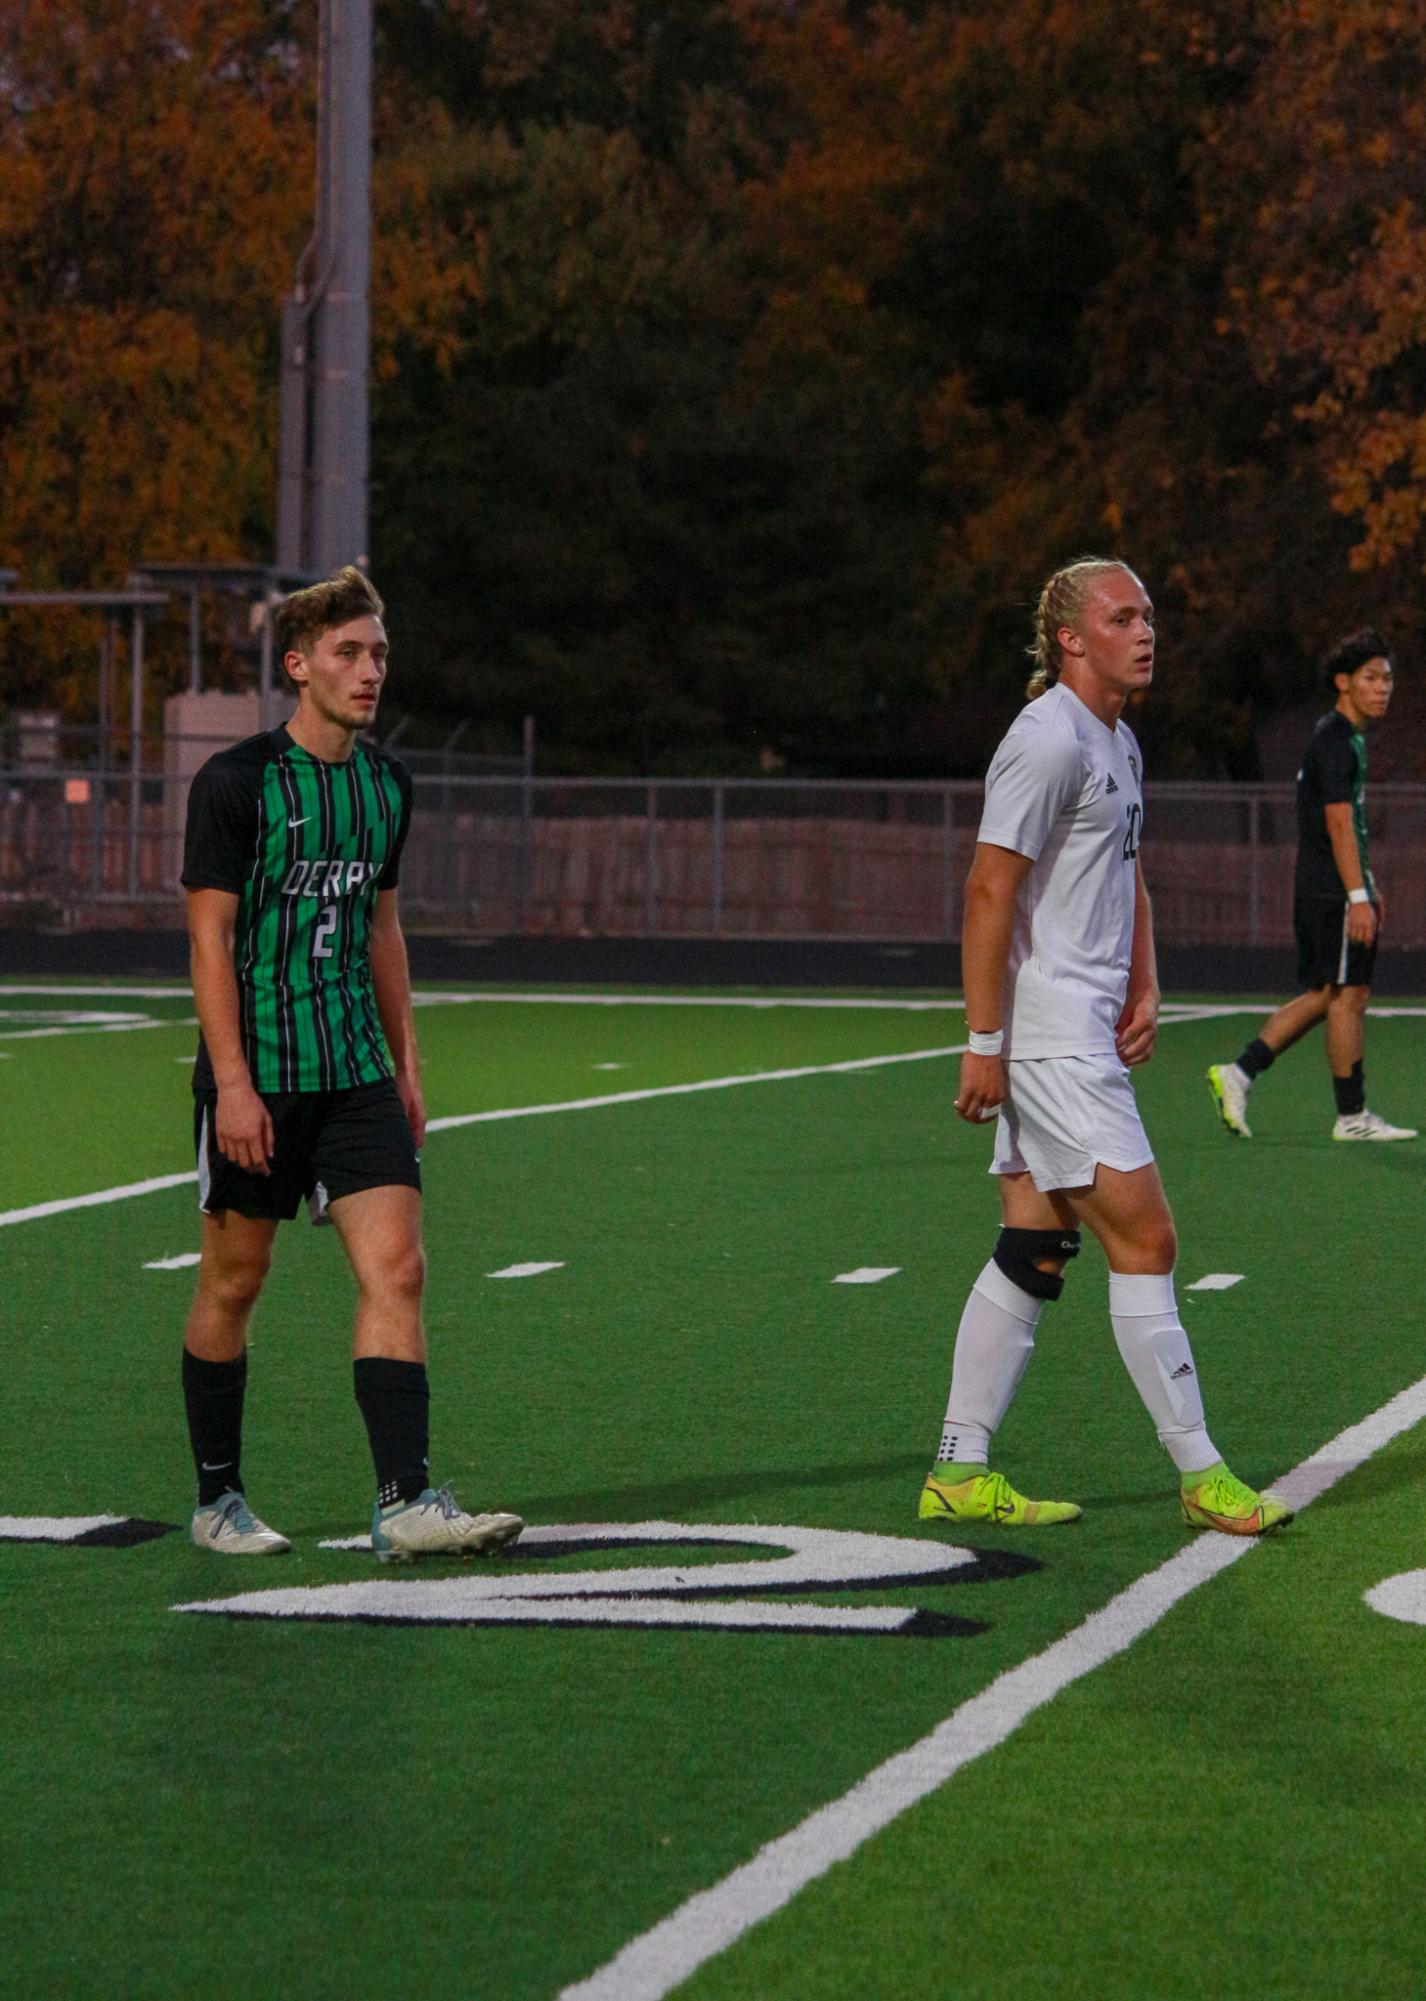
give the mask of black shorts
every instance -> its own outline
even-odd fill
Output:
[[[292,1219],[306,1198],[314,1222],[324,1221],[327,1202],[368,1189],[392,1185],[421,1188],[419,1157],[394,1081],[388,1080],[329,1092],[262,1094],[273,1121],[275,1146],[267,1177],[235,1165],[218,1150],[214,1127],[217,1092],[195,1093],[194,1124],[201,1210],[212,1215],[229,1209],[253,1219]]]
[[[1376,943],[1360,944],[1349,940],[1346,933],[1348,904],[1345,898],[1323,899],[1298,897],[1294,904],[1294,925],[1298,955],[1297,974],[1299,985],[1305,989],[1319,989],[1325,986],[1370,986],[1376,955]]]

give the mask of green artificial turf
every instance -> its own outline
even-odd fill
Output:
[[[15,1992],[170,1996],[217,1981],[247,1996],[385,1997],[401,1985],[504,2001],[554,1995],[1183,1545],[1170,1473],[1116,1358],[1097,1251],[1081,1257],[999,1441],[1001,1462],[1025,1486],[1082,1500],[1085,1523],[1035,1540],[965,1533],[958,1540],[1035,1559],[998,1578],[826,1596],[828,1602],[904,1603],[985,1623],[973,1638],[246,1622],[172,1612],[175,1603],[368,1575],[369,1559],[315,1545],[366,1527],[371,1479],[346,1359],[351,1290],[332,1232],[285,1230],[254,1332],[244,1469],[255,1505],[295,1540],[292,1557],[232,1574],[174,1535],[127,1550],[0,1545],[10,1815],[2,1838]],[[789,1523],[941,1540],[915,1520],[915,1497],[940,1429],[956,1316],[995,1234],[988,1140],[950,1115],[954,1064],[939,1060],[475,1125],[433,1135],[425,1151],[434,1467],[470,1503],[515,1505],[533,1522]],[[1366,1612],[1360,1590],[1411,1561],[1411,1526],[1381,1472],[1416,1470],[1404,1442],[1183,1606],[1119,1662],[1076,1687],[689,1984],[691,1994],[902,1996],[951,1979],[984,1994],[1137,1997],[1193,1987],[1287,1996],[1248,1973],[1314,1964],[1294,1854],[1327,1868],[1334,1800],[1355,1832],[1385,1840],[1409,1789],[1350,1789],[1366,1744],[1385,1771],[1426,1635]],[[1216,1439],[1246,1478],[1269,1480],[1420,1375],[1414,1243],[1426,1149],[1333,1147],[1319,1050],[1300,1049],[1259,1088],[1253,1146],[1232,1143],[1213,1122],[1201,1070],[1238,1047],[1252,1018],[1169,1025],[1140,1089],[1182,1235],[1180,1278],[1243,1271],[1231,1292],[1183,1296]],[[183,1524],[192,1500],[176,1355],[193,1274],[141,1268],[197,1244],[192,1189],[182,1188],[0,1230],[10,1348],[4,1513],[120,1513]],[[958,1013],[477,1005],[421,1011],[434,1116],[953,1044]],[[28,1106],[35,1140],[4,1161],[3,1208],[188,1167],[183,1028],[1,1045],[0,1092]],[[1420,1107],[1419,1022],[1371,1024],[1371,1098],[1396,1119]],[[1369,1870],[1364,1854],[1342,1869],[1324,1966]],[[669,1559],[620,1552],[564,1558],[563,1570]],[[900,1267],[874,1287],[830,1283],[859,1265]],[[1389,1938],[1369,1961],[1378,1994],[1394,1988]],[[533,1259],[563,1267],[520,1282],[485,1275]],[[959,1845],[968,1797],[985,1826]]]

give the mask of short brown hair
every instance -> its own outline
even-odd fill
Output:
[[[349,564],[318,583],[292,593],[278,604],[275,611],[275,636],[280,660],[290,652],[306,653],[323,632],[365,616],[383,617],[384,605],[367,575]]]

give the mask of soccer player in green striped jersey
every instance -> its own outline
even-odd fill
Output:
[[[194,996],[201,1034],[193,1085],[203,1241],[198,1283],[185,1334],[182,1383],[199,1488],[191,1540],[220,1554],[277,1554],[290,1546],[248,1507],[240,1471],[248,1322],[267,1274],[276,1228],[307,1200],[313,1219],[334,1224],[358,1283],[353,1382],[371,1446],[377,1485],[371,1544],[381,1558],[496,1550],[520,1534],[520,1517],[504,1512],[468,1513],[430,1485],[419,1152],[426,1120],[396,888],[411,809],[411,783],[402,765],[357,734],[373,723],[389,660],[382,603],[367,577],[351,567],[286,599],[276,610],[277,639],[298,706],[286,723],[211,757],[195,777],[189,801],[184,863]]]

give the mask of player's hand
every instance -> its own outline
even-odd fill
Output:
[[[427,1121],[427,1116],[419,1073],[408,1071],[399,1071],[395,1079],[397,1091],[406,1114],[414,1143],[418,1152],[424,1143]]]
[[[1362,945],[1371,945],[1376,938],[1379,925],[1378,911],[1370,901],[1348,904],[1346,923],[1346,931],[1349,941]]]
[[[1157,992],[1151,990],[1128,1002],[1116,1028],[1116,1048],[1122,1062],[1130,1068],[1146,1063],[1152,1056],[1156,1041],[1160,998]]]
[[[215,1133],[219,1150],[228,1160],[250,1172],[267,1176],[275,1144],[273,1124],[267,1106],[251,1084],[233,1084],[219,1090],[215,1118]]]
[[[995,1110],[1005,1099],[1005,1076],[1003,1059],[999,1056],[983,1056],[968,1052],[962,1058],[959,1087],[955,1103],[956,1112],[967,1122],[980,1123],[993,1116]]]

